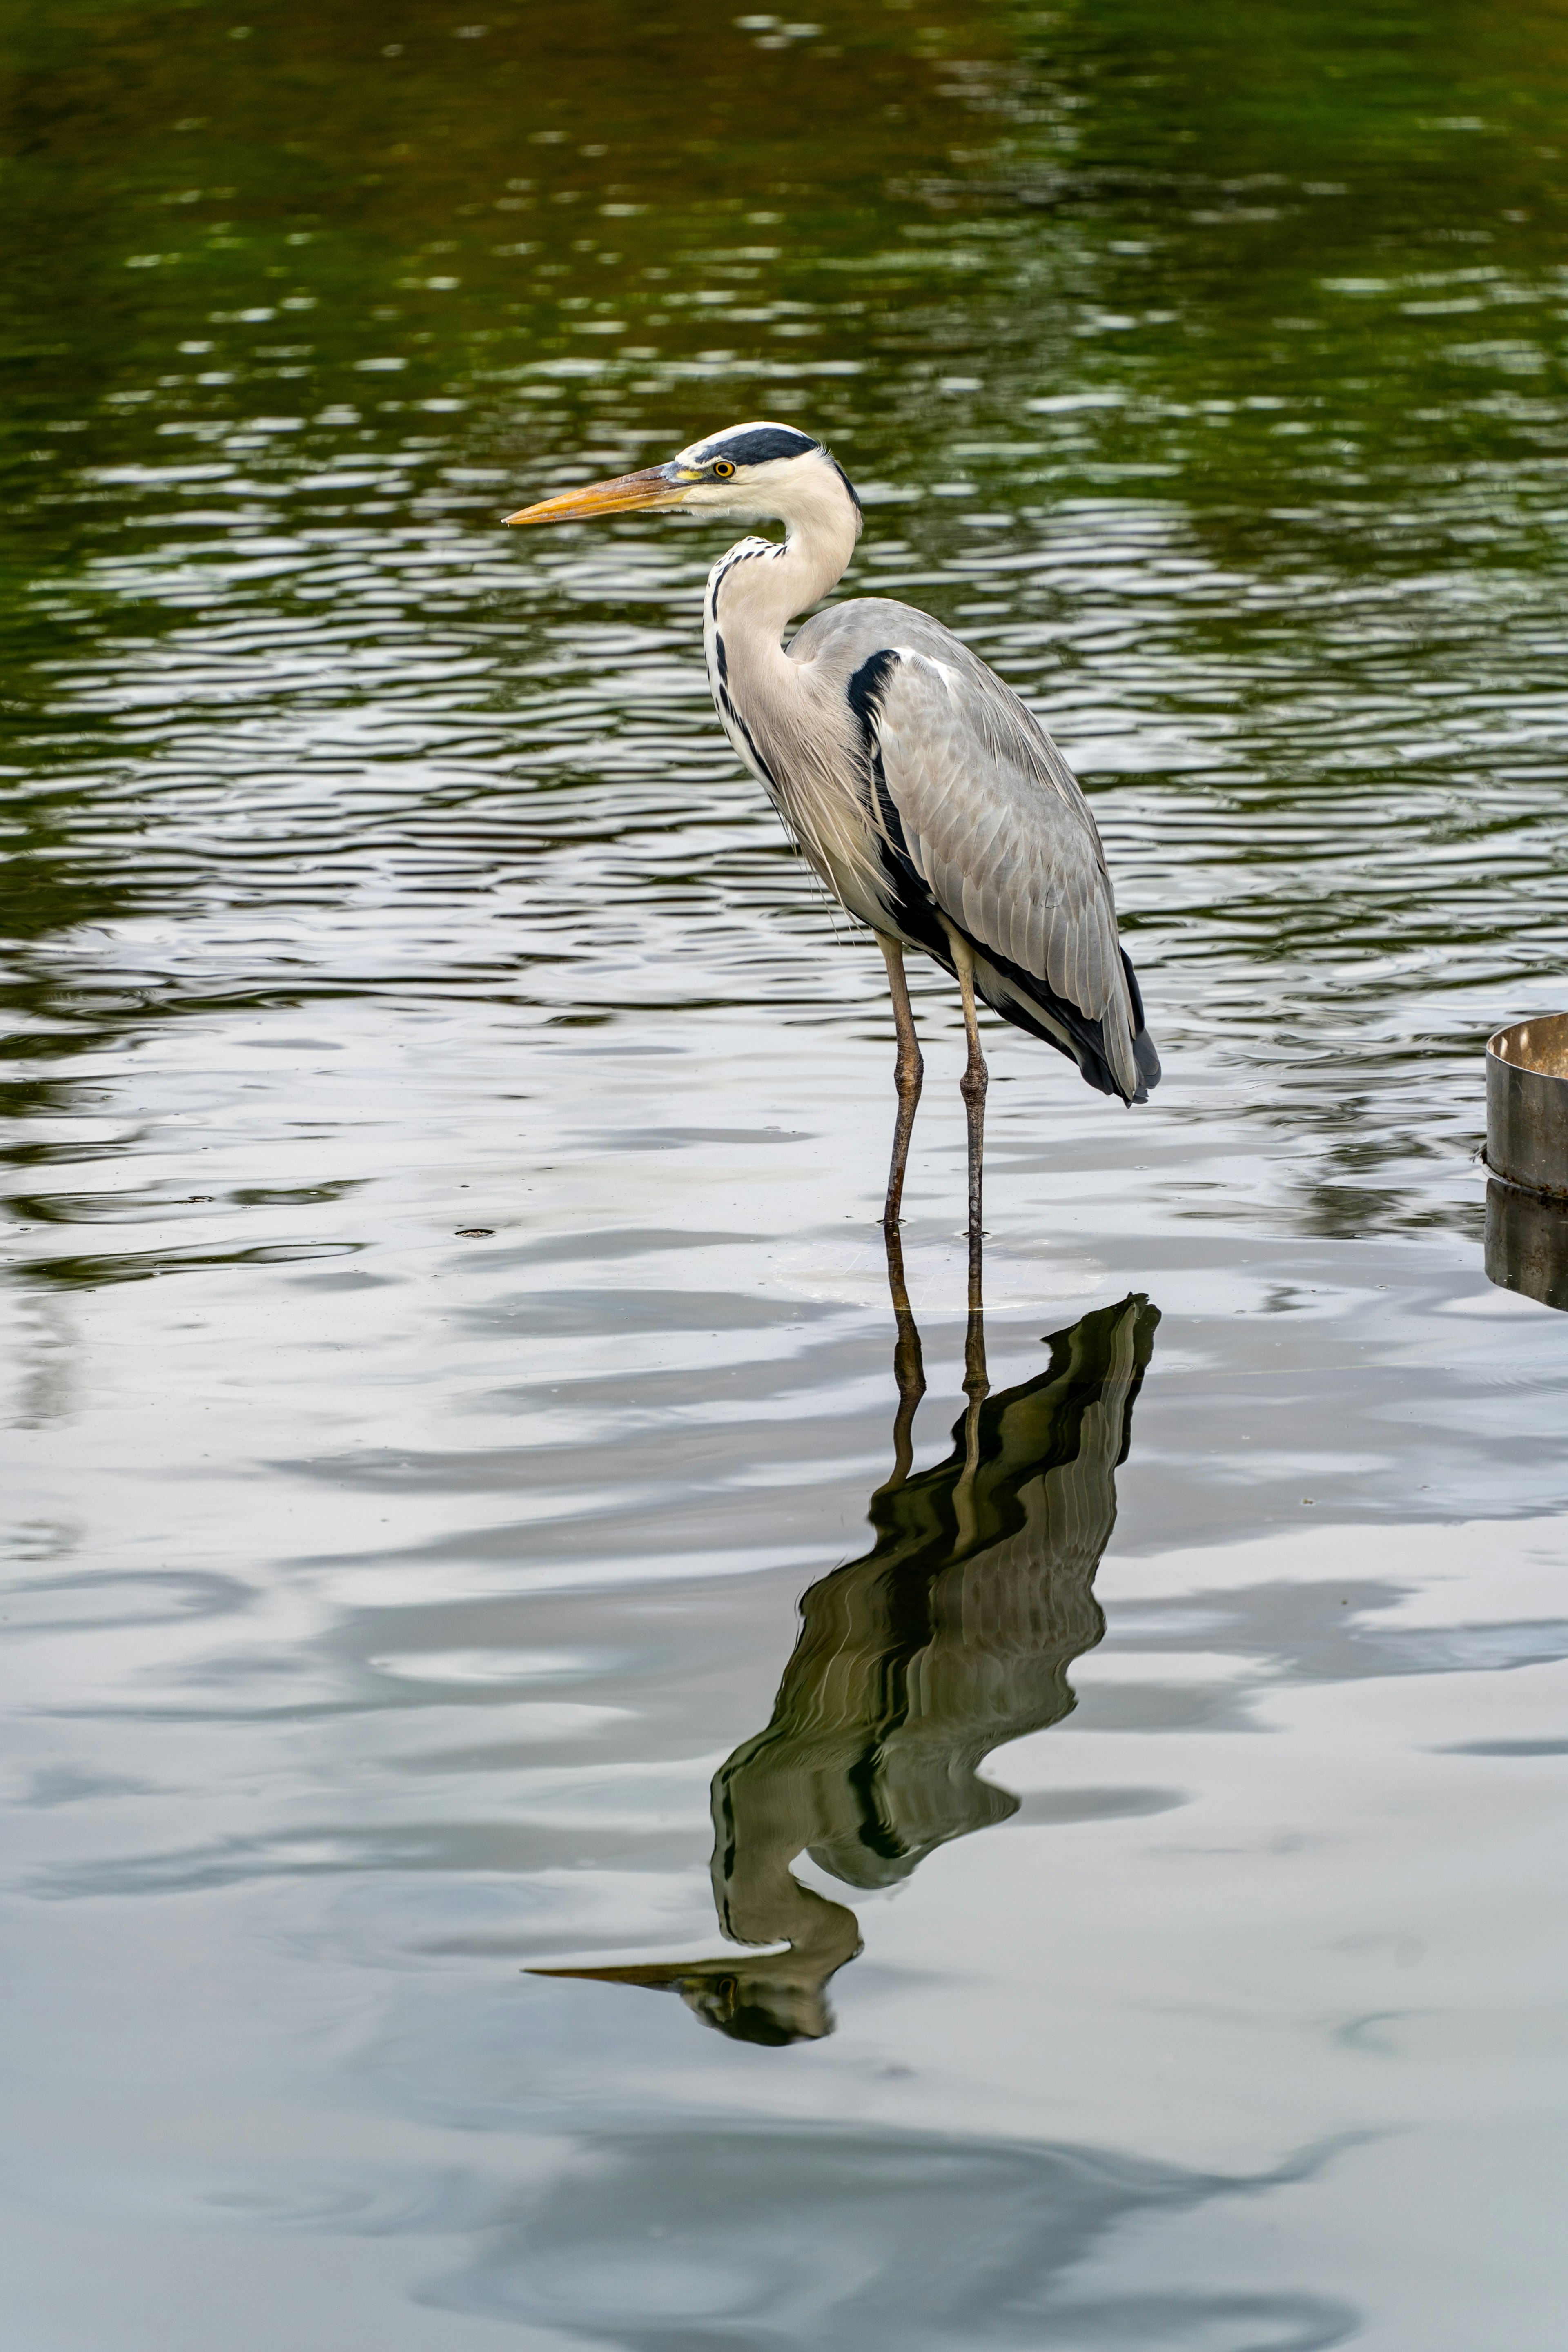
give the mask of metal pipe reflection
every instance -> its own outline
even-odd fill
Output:
[[[1494,1285],[1509,1288],[1556,1310],[1568,1311],[1568,1205],[1511,1186],[1493,1177],[1487,1186],[1484,1261],[1487,1276]]]

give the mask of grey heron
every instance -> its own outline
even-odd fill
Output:
[[[907,950],[923,951],[958,981],[969,1046],[964,1074],[972,1265],[978,1270],[986,1068],[976,1022],[977,996],[1009,1023],[1069,1055],[1091,1087],[1142,1103],[1161,1074],[1132,967],[1119,941],[1113,891],[1099,832],[1071,769],[1024,702],[951,631],[919,609],[888,599],[848,599],[815,614],[784,644],[789,622],[829,593],[847,566],[862,528],[862,507],[847,477],[825,445],[787,425],[754,420],[704,436],[662,465],[563,492],[506,518],[510,524],[561,523],[641,509],[688,509],[785,526],[783,541],[750,536],[726,551],[708,575],[703,635],[710,690],[725,733],[831,894],[875,934],[885,958],[897,1029],[897,1118],[883,1223],[895,1230],[923,1066],[903,968]]]

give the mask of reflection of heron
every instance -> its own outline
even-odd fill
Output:
[[[897,1024],[899,1109],[885,1215],[895,1225],[922,1067],[902,966],[906,949],[924,950],[959,981],[970,1051],[962,1089],[969,1120],[969,1226],[978,1246],[985,1069],[974,1016],[976,993],[1005,1018],[1072,1057],[1091,1087],[1141,1102],[1160,1075],[1132,969],[1119,944],[1113,895],[1097,828],[1068,766],[1019,698],[946,628],[919,610],[885,599],[846,601],[811,617],[783,647],[784,628],[831,590],[847,565],[862,524],[859,500],[837,462],[818,442],[784,425],[736,425],[692,445],[665,465],[562,494],[508,518],[512,522],[563,521],[632,509],[683,508],[786,525],[785,540],[744,539],[718,561],[706,584],[705,638],[710,681],[723,728],[831,892],[877,935],[886,960]]]
[[[910,1476],[909,1425],[922,1386],[918,1337],[907,1306],[896,1234],[889,1239],[897,1313],[900,1399],[894,1475],[871,1500],[872,1549],[815,1584],[802,1601],[802,1629],[767,1727],[735,1750],[713,1780],[713,1890],[723,1933],[742,1945],[788,1944],[784,1952],[674,1966],[551,1971],[677,1990],[700,2017],[740,2039],[783,2043],[831,2032],[825,1982],[860,1946],[854,1914],[800,1884],[790,1866],[802,1852],[849,1886],[880,1887],[908,1875],[937,1844],[1008,1818],[1017,1801],[977,1771],[992,1748],[1058,1721],[1074,1705],[1066,1668],[1105,1631],[1091,1584],[1115,1518],[1114,1473],[1129,1449],[1131,1406],[1151,1352],[1158,1312],[1139,1297],[1091,1314],[1050,1340],[1050,1364],[1036,1379],[988,1398],[978,1317],[971,1324],[967,1407],[947,1461]]]

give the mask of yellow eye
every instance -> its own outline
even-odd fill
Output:
[[[726,479],[732,478],[736,470],[733,462],[720,458],[713,461],[711,470],[716,478]]]

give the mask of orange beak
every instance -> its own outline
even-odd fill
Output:
[[[688,485],[671,481],[665,467],[657,467],[565,492],[504,518],[508,525],[575,521],[605,514],[679,505],[684,500]]]

